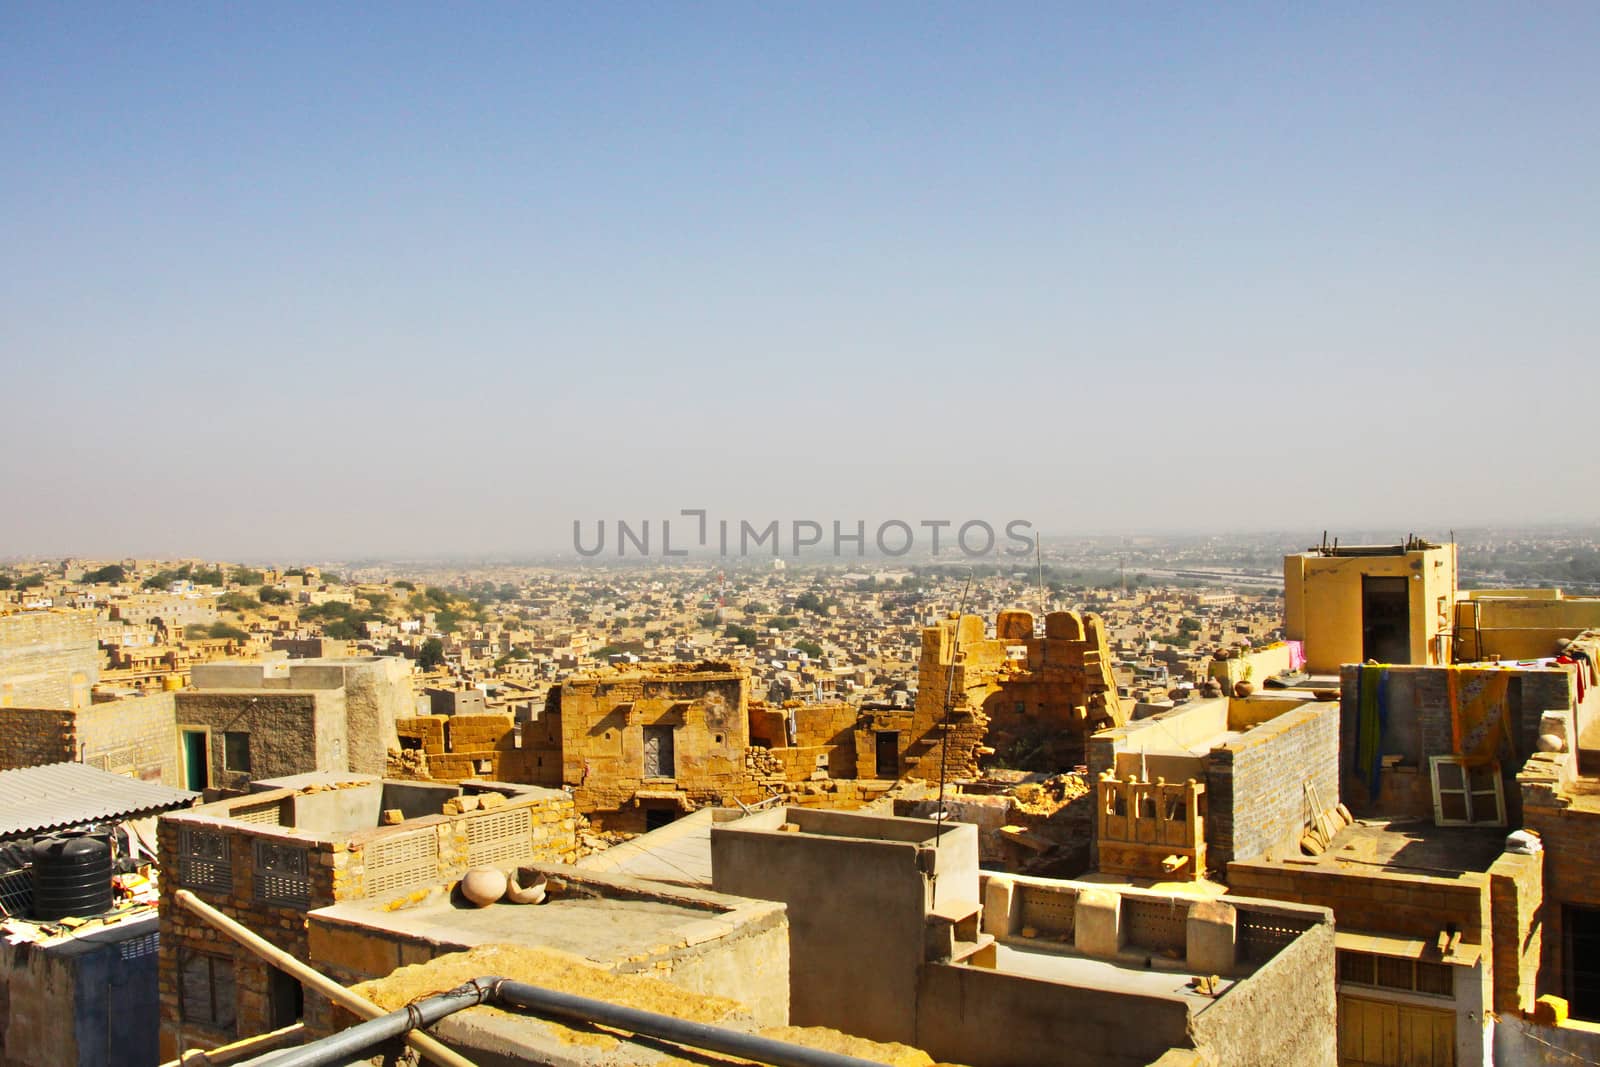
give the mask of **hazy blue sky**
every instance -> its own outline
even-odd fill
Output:
[[[573,518],[654,517],[693,505],[748,518],[1027,518],[1051,532],[1220,527],[1434,529],[1477,522],[1600,518],[1594,408],[1600,401],[1600,4],[1321,6],[913,4],[367,5],[5,5],[0,29],[0,553],[257,555],[512,551],[567,545]]]

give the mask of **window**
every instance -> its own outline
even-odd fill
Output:
[[[1457,756],[1431,756],[1432,783],[1436,826],[1462,825],[1505,826],[1506,816],[1499,762],[1468,766]]]
[[[1343,949],[1337,952],[1337,975],[1340,983],[1375,987],[1442,997],[1453,997],[1453,978],[1450,965]]]
[[[199,954],[186,954],[182,960],[180,970],[180,1003],[182,1019],[186,1022],[232,1033],[236,1026],[234,965],[230,958]]]
[[[248,732],[226,731],[224,735],[224,768],[229,771],[246,772],[251,771],[250,748],[250,736]]]

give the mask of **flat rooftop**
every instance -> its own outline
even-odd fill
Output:
[[[535,865],[524,870],[544,872],[552,881],[551,895],[544,904],[518,905],[500,902],[479,909],[442,887],[414,905],[398,907],[369,899],[343,902],[311,912],[313,921],[369,930],[450,950],[495,944],[559,950],[608,968],[629,964],[628,970],[643,969],[653,960],[729,935],[783,922],[782,903],[750,900],[702,890],[675,887],[622,876],[583,872],[561,865]]]
[[[1039,947],[1019,945],[1014,939],[998,945],[995,970],[1061,984],[1129,995],[1185,1003],[1193,1013],[1210,1004],[1215,997],[1202,992],[1191,983],[1201,975],[1174,965],[1147,967],[1137,960],[1107,960],[1082,956],[1063,946],[1055,947],[1043,942]],[[1217,985],[1218,996],[1238,983],[1235,978],[1222,978]]]
[[[1359,819],[1339,833],[1321,857],[1293,857],[1294,864],[1337,869],[1355,866],[1448,875],[1486,872],[1503,851],[1507,827],[1441,827],[1424,817],[1400,817],[1385,819]]]

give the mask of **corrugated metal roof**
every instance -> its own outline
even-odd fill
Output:
[[[106,772],[81,763],[62,763],[0,771],[0,839],[100,821],[133,817],[190,804],[199,794]]]

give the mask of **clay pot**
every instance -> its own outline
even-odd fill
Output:
[[[1241,680],[1234,685],[1233,690],[1233,695],[1237,698],[1246,698],[1252,695],[1255,690],[1254,684],[1247,680]]]
[[[536,874],[527,886],[521,885],[521,871],[512,874],[508,879],[504,897],[506,901],[516,904],[539,904],[545,900],[547,880],[544,874]]]
[[[1566,746],[1565,741],[1559,734],[1544,734],[1539,736],[1537,743],[1539,751],[1549,753],[1559,753],[1564,751]]]
[[[460,887],[462,896],[475,906],[484,907],[500,899],[507,891],[508,879],[504,872],[491,868],[475,868],[468,871],[461,880]]]

